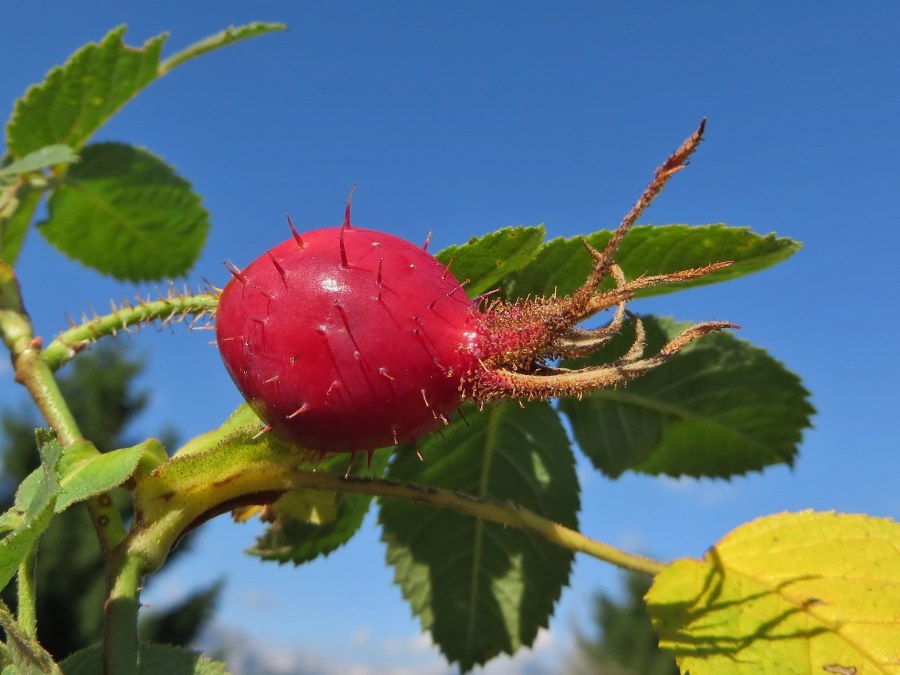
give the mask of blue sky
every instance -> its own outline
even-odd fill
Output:
[[[900,248],[900,176],[899,6],[887,3],[541,3],[183,2],[128,3],[106,2],[19,4],[5,11],[0,43],[0,107],[5,107],[76,48],[124,21],[132,44],[168,29],[172,51],[229,25],[256,20],[284,21],[291,30],[223,50],[180,68],[130,103],[101,135],[142,145],[162,156],[195,184],[214,220],[207,248],[187,280],[225,283],[224,258],[243,264],[287,236],[284,213],[305,229],[339,223],[348,189],[355,182],[354,222],[420,241],[433,229],[432,251],[506,225],[545,223],[550,236],[569,236],[617,224],[658,164],[706,115],[708,136],[694,160],[641,219],[643,223],[728,223],[799,239],[805,249],[780,267],[735,282],[642,301],[636,308],[687,320],[728,319],[744,326],[739,336],[765,348],[802,376],[819,411],[795,466],[729,482],[660,480],[628,475],[613,484],[583,467],[582,530],[589,535],[667,558],[698,554],[739,523],[770,512],[810,508],[900,516],[896,427],[900,372],[891,342],[898,331],[895,252]],[[223,631],[237,630],[307,662],[308,672],[344,672],[355,663],[360,673],[445,672],[394,585],[371,518],[355,541],[326,560],[297,569],[259,563],[241,554],[257,530],[220,519],[206,526],[192,554],[157,576],[147,593],[148,602],[164,605],[209,578],[229,578],[217,620]],[[155,391],[151,408],[134,431],[137,436],[173,422],[185,437],[215,426],[240,400],[206,334],[177,330],[126,337],[150,362],[144,384]],[[65,314],[98,309],[139,290],[84,270],[30,236],[19,273],[38,331],[48,337],[65,327]],[[529,658],[552,664],[569,645],[573,623],[586,617],[592,591],[617,588],[616,573],[593,559],[577,559],[571,581],[537,655],[493,666],[487,672],[526,672]],[[0,401],[19,397],[6,369]]]

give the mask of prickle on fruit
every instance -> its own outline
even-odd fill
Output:
[[[690,327],[652,356],[644,357],[643,329],[635,317],[636,343],[618,362],[574,371],[548,366],[552,359],[582,357],[609,342],[630,315],[624,307],[639,288],[693,279],[724,267],[728,262],[627,281],[612,257],[623,237],[670,177],[683,168],[702,137],[703,125],[657,170],[653,180],[601,252],[584,243],[595,264],[586,282],[570,296],[511,302],[471,300],[449,269],[421,247],[389,234],[351,226],[349,198],[343,225],[299,234],[290,223],[292,236],[242,269],[228,267],[233,277],[221,294],[216,316],[217,344],[228,371],[250,405],[272,431],[319,453],[356,452],[412,441],[444,425],[467,397],[483,402],[505,398],[532,399],[581,394],[589,390],[625,382],[662,363],[694,339],[733,324],[712,321]],[[615,308],[613,319],[603,328],[584,330],[575,326],[601,310]],[[615,281],[614,289],[601,291],[597,287],[609,276]]]

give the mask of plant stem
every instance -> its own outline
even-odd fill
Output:
[[[41,339],[33,336],[31,323],[21,299],[19,288],[12,269],[7,265],[0,263],[0,335],[10,351],[16,380],[25,386],[38,408],[46,423],[54,430],[61,445],[66,448],[76,444],[87,444],[61,392],[49,366],[41,357]],[[107,495],[102,495],[89,501],[89,510],[104,552],[110,551],[124,539],[125,529],[120,516]]]
[[[192,294],[170,292],[167,296],[154,300],[142,300],[133,305],[128,304],[114,309],[112,313],[95,317],[60,333],[42,352],[43,361],[50,369],[55,370],[73,358],[79,352],[103,336],[115,335],[119,331],[139,324],[159,321],[165,324],[185,321],[187,316],[193,316],[190,326],[204,316],[213,313],[218,303],[218,295],[213,293]]]
[[[609,545],[590,538],[579,532],[545,518],[530,510],[511,502],[502,503],[451,490],[374,478],[352,477],[345,479],[341,476],[323,473],[298,472],[293,482],[296,489],[303,487],[364,494],[416,502],[438,508],[443,508],[534,533],[553,543],[576,552],[581,552],[624,569],[651,575],[661,572],[667,565],[662,562],[622,551]]]
[[[133,675],[137,673],[138,663],[138,650],[137,617],[139,606],[138,591],[140,587],[144,565],[139,557],[129,555],[124,547],[120,547],[115,553],[110,565],[113,571],[114,581],[108,593],[105,608],[103,643],[103,673],[107,675]]]
[[[0,335],[10,352],[16,380],[26,387],[46,422],[55,432],[64,449],[77,444],[92,447],[84,438],[60,390],[50,367],[42,358],[40,338],[34,337],[31,323],[23,304],[19,287],[12,268],[4,263],[0,263]],[[112,553],[125,539],[125,526],[109,495],[102,494],[88,500],[87,506],[107,564],[107,587],[109,594],[122,583],[119,572],[125,565],[113,565]],[[108,610],[105,616],[104,635],[111,629],[118,635],[126,633],[117,639],[124,650],[133,648],[132,656],[137,660],[137,583],[134,587],[133,615],[130,621],[123,619],[124,610],[118,610],[115,620],[116,624],[113,628]],[[135,635],[130,639],[128,630]]]
[[[22,630],[28,637],[37,638],[37,627],[35,581],[35,572],[37,545],[35,545],[19,565],[17,580],[18,589],[17,594],[17,620]]]

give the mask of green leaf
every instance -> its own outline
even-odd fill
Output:
[[[0,601],[0,623],[6,635],[6,645],[16,672],[21,674],[44,673],[55,675],[62,673],[50,654],[34,639],[24,632],[9,611],[5,604]]]
[[[39,224],[40,232],[62,252],[101,272],[123,280],[138,281],[155,280],[186,274],[201,251],[209,226],[208,215],[190,185],[159,158],[145,150],[119,143],[103,143],[86,146],[82,152],[82,162],[72,167],[65,176],[62,184],[49,199],[49,219]]]
[[[14,265],[21,250],[29,226],[45,191],[26,184],[17,187],[11,186],[4,188],[0,194],[0,259],[10,266]]]
[[[226,29],[195,43],[184,50],[163,61],[160,65],[160,75],[164,74],[187,61],[214,50],[220,47],[229,45],[237,42],[273,32],[287,30],[286,24],[276,23],[252,22],[252,23],[237,27],[231,26]]]
[[[60,494],[55,507],[57,514],[73,504],[104,493],[125,483],[134,473],[140,460],[147,450],[148,446],[153,447],[154,438],[134,447],[115,450],[99,455],[92,446],[80,453],[74,448],[68,449],[61,464]]]
[[[413,610],[448,659],[468,670],[503,652],[513,654],[519,647],[533,644],[539,628],[546,625],[568,577],[573,553],[525,532],[443,510],[425,510],[419,505],[382,499],[380,513],[388,561],[394,568],[396,581]],[[514,404],[497,405],[480,414],[469,408],[469,426],[458,422],[444,429],[446,440],[432,437],[422,445],[423,464],[409,451],[397,453],[388,477],[458,490],[479,497],[511,501],[570,527],[576,527],[579,501],[573,454],[556,412],[543,401],[522,408]]]
[[[543,241],[545,231],[543,225],[532,227],[507,227],[480,237],[473,237],[467,244],[450,246],[436,255],[441,262],[451,266],[451,271],[459,281],[470,280],[465,289],[470,296],[475,296],[493,289],[507,276],[526,265],[530,262]]]
[[[162,673],[169,675],[227,675],[225,664],[202,656],[198,653],[170,645],[150,644],[140,644],[138,675],[158,675]],[[65,675],[95,675],[102,671],[102,645],[95,645],[74,653],[61,662],[61,666]]]
[[[165,40],[165,34],[150,39],[140,48],[125,46],[123,39],[126,26],[120,26],[107,34],[100,43],[90,43],[76,51],[63,66],[52,69],[42,83],[29,88],[24,96],[15,103],[12,117],[7,127],[7,146],[15,157],[21,158],[45,146],[63,144],[77,150],[117,111],[141,90],[156,79],[160,53]]]
[[[56,144],[32,152],[22,159],[11,163],[0,169],[0,179],[34,171],[56,165],[73,163],[78,161],[78,156],[68,145]]]
[[[715,546],[700,560],[678,560],[657,576],[646,599],[663,647],[675,656],[682,671],[697,675],[733,675],[771,673],[817,674],[900,673],[900,524],[890,519],[809,511],[768,516],[737,528]]]
[[[16,527],[0,541],[0,588],[5,587],[16,573],[19,564],[28,554],[50,522],[59,490],[58,465],[62,450],[58,442],[43,430],[38,430],[36,434],[38,438],[38,446],[42,465],[39,477],[27,492],[23,492],[21,486],[16,498],[16,503],[13,508],[19,511],[21,518]]]
[[[167,35],[163,34],[147,40],[141,48],[124,44],[125,25],[110,31],[99,43],[90,43],[76,51],[64,65],[52,69],[42,83],[30,87],[22,98],[15,103],[13,114],[7,126],[7,146],[15,157],[21,158],[45,146],[63,143],[78,151],[100,127],[126,103],[159,77],[184,62],[222,46],[279,29],[282,25],[254,23],[244,27],[232,28],[203,40],[160,64],[160,54]]]
[[[708,335],[686,347],[681,353],[623,387],[598,390],[580,399],[561,399],[560,408],[569,419],[578,444],[598,469],[614,477],[629,469],[649,474],[730,477],[782,463],[791,465],[797,453],[803,429],[808,427],[814,410],[808,401],[809,393],[801,384],[799,378],[763,350],[723,332]],[[646,355],[656,354],[663,345],[688,325],[646,316],[642,318],[647,334]],[[614,341],[590,359],[566,364],[575,367],[615,361],[633,341],[633,326],[628,325]]]
[[[637,296],[642,297],[671,292],[685,288],[728,280],[764,269],[788,258],[801,247],[797,242],[771,234],[762,236],[753,233],[747,228],[731,227],[721,224],[699,226],[675,225],[634,227],[623,240],[614,258],[621,266],[627,278],[668,273],[724,261],[734,261],[730,267],[693,281],[638,290]],[[580,238],[556,238],[544,244],[537,253],[533,261],[507,281],[507,292],[510,297],[533,295],[545,296],[557,291],[561,294],[568,294],[582,285],[592,268],[592,261]],[[586,237],[589,243],[600,251],[604,248],[611,235],[612,231],[599,231]]]
[[[301,564],[330,553],[349,541],[359,529],[373,499],[367,495],[333,492],[321,490],[294,490],[287,493],[272,505],[272,513],[275,521],[247,552],[265,559]],[[368,459],[363,452],[355,459],[358,470],[373,476],[383,476],[394,448],[386,448],[376,452],[369,468],[363,464]],[[334,473],[343,473],[348,467],[348,455],[340,454],[323,461],[318,470]]]

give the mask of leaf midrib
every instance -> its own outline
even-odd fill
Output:
[[[467,628],[464,654],[470,655],[472,652],[475,635],[476,604],[478,595],[478,575],[480,566],[482,549],[484,522],[481,518],[477,518],[475,522],[472,565],[468,607]],[[496,448],[498,429],[504,406],[498,406],[490,411],[485,434],[484,450],[482,468],[476,495],[483,498],[487,496],[487,488],[490,475],[492,456]]]
[[[141,228],[137,223],[125,217],[121,211],[115,207],[111,200],[105,199],[83,185],[80,180],[66,176],[65,183],[69,188],[79,193],[86,201],[90,202],[100,210],[107,213],[110,217],[130,232],[135,239],[140,240],[149,248],[154,250],[156,254],[164,253],[163,249],[157,247],[150,233]]]

